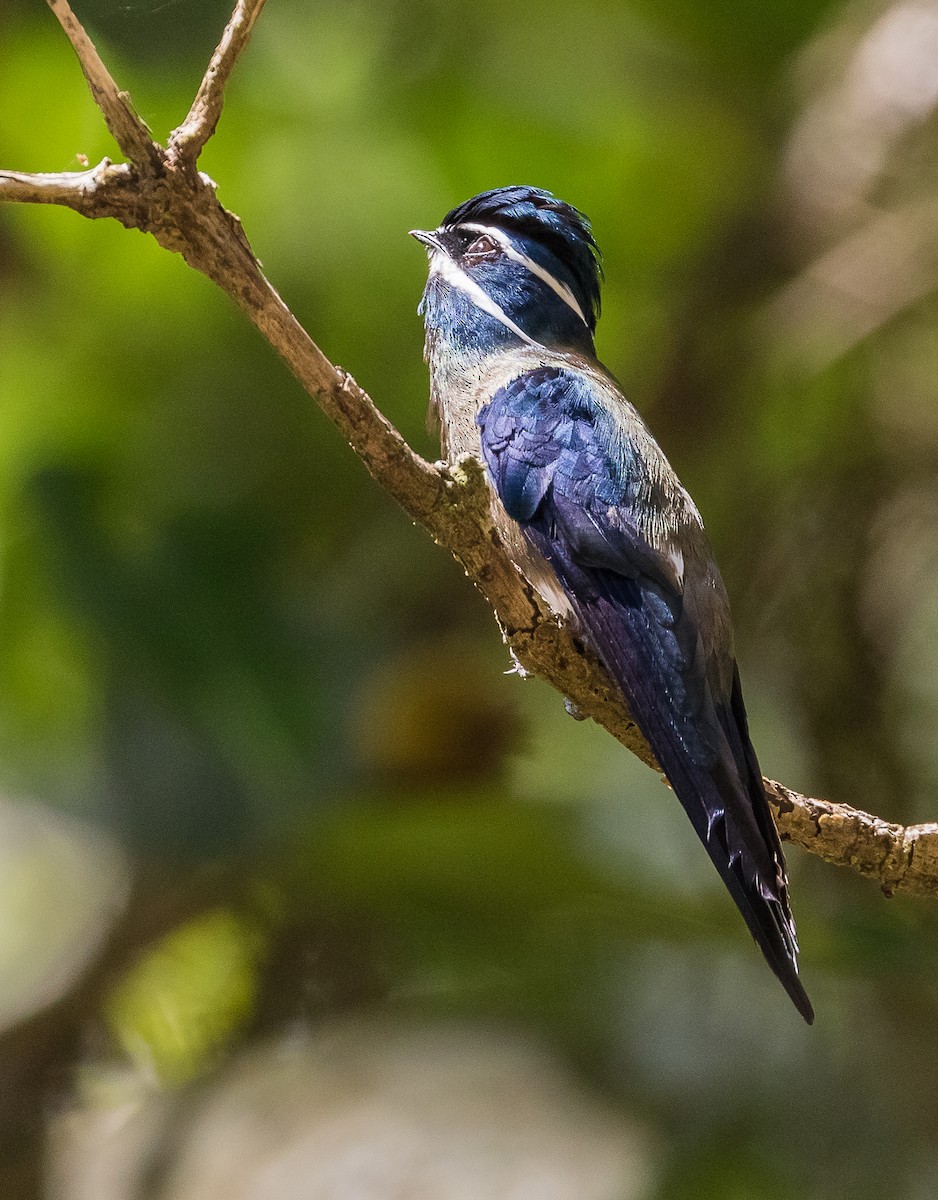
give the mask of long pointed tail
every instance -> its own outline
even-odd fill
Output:
[[[621,597],[604,595],[602,590],[577,606],[580,618],[598,652],[622,688],[633,715],[767,961],[803,1018],[810,1024],[814,1019],[813,1007],[798,976],[796,931],[789,902],[786,866],[751,741],[737,672],[728,703],[712,697],[706,689],[704,706],[682,724],[674,719],[675,697],[663,686],[647,628],[623,630],[623,622],[641,621],[641,606],[623,605]],[[629,583],[616,581],[618,590]]]

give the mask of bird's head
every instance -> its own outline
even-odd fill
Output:
[[[598,250],[585,215],[546,191],[522,185],[486,191],[453,209],[435,231],[410,231],[429,251],[429,278],[420,308],[428,331],[428,344],[444,344],[456,352],[479,355],[517,345],[534,343],[552,349],[593,353],[593,335],[599,311],[601,267]]]

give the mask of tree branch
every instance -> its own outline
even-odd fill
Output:
[[[861,875],[876,881],[888,897],[899,892],[938,895],[938,822],[905,826],[891,823],[849,806],[806,797],[766,778],[767,795],[775,810],[779,828],[783,837],[832,864],[849,868]]]
[[[142,165],[145,161],[156,167],[154,153],[157,149],[151,138],[149,129],[133,109],[128,94],[120,91],[100,57],[93,43],[66,0],[46,0],[69,39],[77,55],[93,96],[103,115],[108,128],[121,150],[127,158]]]
[[[180,157],[195,162],[204,146],[213,134],[222,111],[225,86],[238,59],[248,43],[252,29],[267,0],[238,0],[235,9],[209,64],[186,120],[170,136],[170,143]]]
[[[560,625],[507,557],[490,520],[489,497],[481,464],[469,457],[451,465],[430,464],[414,452],[349,374],[330,362],[294,317],[262,271],[237,218],[218,203],[213,182],[194,168],[199,154],[214,131],[222,109],[224,87],[265,1],[239,0],[187,117],[164,148],[154,142],[124,93],[120,92],[65,0],[47,0],[68,35],[111,132],[130,163],[113,165],[107,159],[89,171],[35,176],[0,170],[0,200],[64,205],[89,217],[112,217],[148,233],[216,283],[248,317],[343,434],[377,482],[444,547],[451,551],[491,604],[505,640],[522,669],[546,680],[645,762],[658,770],[654,757],[607,673],[571,630]],[[938,824],[901,827],[847,806],[809,798],[767,779],[766,785],[782,836],[821,858],[876,880],[887,894],[900,891],[938,895]]]
[[[0,170],[0,200],[61,205],[93,218],[111,216],[121,219],[121,213],[126,214],[125,224],[133,224],[132,212],[136,206],[135,173],[128,164],[113,164],[106,157],[96,167],[79,172],[47,173],[32,174]]]

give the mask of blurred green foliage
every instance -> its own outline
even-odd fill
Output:
[[[238,1044],[267,1029],[365,1005],[509,1018],[545,1031],[607,1095],[657,1130],[662,1148],[656,1197],[806,1198],[931,1196],[938,1099],[934,904],[896,900],[793,852],[794,899],[818,1026],[804,1030],[752,947],[669,792],[599,730],[572,722],[546,687],[512,677],[492,619],[454,565],[385,498],[263,342],[210,284],[141,235],[55,209],[7,206],[0,216],[0,781],[117,836],[135,862],[139,885],[96,975],[0,1049],[0,1192],[29,1194],[48,1077],[60,1082],[90,1029],[103,1058],[128,1053],[169,1083],[193,1085]],[[894,38],[877,88],[861,92],[893,9],[811,0],[699,3],[480,4],[457,12],[437,0],[397,3],[282,0],[263,15],[202,163],[244,225],[272,280],[330,358],[349,369],[423,454],[438,454],[424,427],[426,381],[417,306],[426,264],[406,235],[480,189],[520,181],[546,186],[590,214],[607,266],[599,352],[641,408],[705,515],[733,600],[755,741],[767,774],[898,821],[933,817],[938,761],[938,490],[938,311],[928,282],[906,298],[890,283],[936,198],[935,104],[891,101],[922,40]],[[66,170],[115,152],[65,40],[44,4],[18,0],[0,12],[0,165],[21,170]],[[75,7],[158,137],[180,123],[228,10],[226,4],[89,2]],[[891,217],[891,241],[874,237],[879,215]]]
[[[201,914],[165,936],[122,976],[105,1002],[104,1017],[116,1040],[146,1075],[176,1086],[206,1070],[230,1035],[250,1018],[258,987],[256,953],[257,934],[251,927],[224,910],[214,910]]]

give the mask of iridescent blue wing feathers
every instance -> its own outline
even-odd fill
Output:
[[[552,502],[550,512],[555,536],[560,536],[582,566],[605,567],[624,576],[635,576],[641,571],[662,583],[677,587],[672,564],[651,548],[630,520],[627,504],[634,479],[629,477],[629,448],[621,447],[618,457],[611,451],[618,437],[610,414],[594,402],[588,389],[571,386],[577,378],[557,367],[543,367],[524,375],[499,392],[478,416],[487,464],[494,477],[498,494],[509,516],[524,526],[531,522],[550,489]],[[562,476],[556,488],[550,488],[557,470]]]
[[[672,556],[650,544],[643,532],[640,507],[649,494],[643,467],[587,376],[552,366],[530,371],[496,393],[477,415],[483,454],[501,502],[535,548],[551,563],[592,646],[622,689],[633,714],[764,955],[806,1021],[814,1019],[811,1005],[797,977],[795,938],[781,849],[750,740],[737,672],[727,650],[724,662],[702,635],[712,597],[711,576],[698,576],[692,561],[684,578],[677,573]]]

